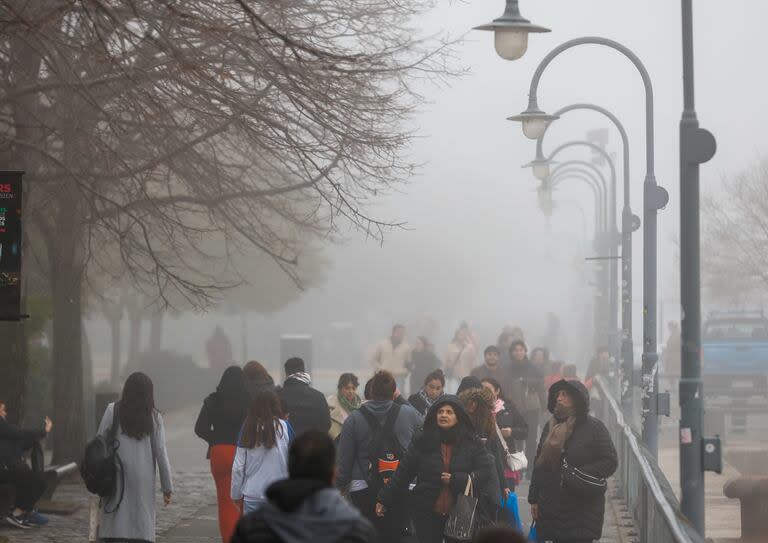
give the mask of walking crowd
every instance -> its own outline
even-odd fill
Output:
[[[219,530],[223,542],[344,543],[434,543],[468,541],[483,543],[545,541],[579,543],[601,539],[607,481],[617,468],[617,455],[605,425],[589,414],[591,376],[580,382],[575,367],[550,361],[547,349],[529,351],[519,329],[505,328],[495,344],[483,349],[483,362],[476,367],[477,341],[467,325],[461,324],[441,362],[428,339],[420,336],[410,348],[403,325],[395,325],[390,336],[376,345],[370,361],[374,375],[362,387],[358,376],[345,372],[339,377],[336,392],[327,398],[315,388],[302,358],[287,359],[283,384],[278,385],[259,361],[225,368],[215,391],[205,398],[193,431],[208,444],[208,458],[217,493]],[[107,406],[95,440],[88,444],[82,470],[88,489],[101,495],[100,541],[155,541],[155,501],[156,471],[166,505],[172,500],[173,488],[162,417],[154,405],[152,380],[140,372],[128,377],[119,400]],[[0,440],[19,439],[14,449],[0,448],[0,480],[6,477],[22,446],[33,437],[0,421]],[[533,526],[523,526],[519,517],[517,488],[527,479]],[[35,497],[18,491],[19,501],[11,516],[21,524],[34,510]],[[105,477],[95,467],[100,460],[118,462],[104,493],[99,488]],[[594,375],[610,368],[601,349],[589,370]],[[402,392],[406,385],[412,394],[406,399]]]

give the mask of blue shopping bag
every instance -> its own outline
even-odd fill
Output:
[[[534,521],[531,525],[528,533],[527,540],[530,543],[538,543],[537,531],[536,522]]]
[[[523,525],[520,517],[518,499],[517,494],[512,491],[506,499],[503,494],[501,498],[502,507],[507,523],[522,533],[523,531]]]

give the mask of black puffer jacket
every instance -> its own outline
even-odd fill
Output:
[[[505,401],[503,409],[496,414],[496,420],[498,425],[501,430],[508,428],[511,430],[511,436],[504,439],[511,454],[517,452],[516,441],[522,441],[526,439],[529,432],[529,428],[523,416],[522,416],[513,401]]]
[[[420,512],[431,512],[442,488],[441,475],[444,471],[440,447],[440,440],[436,419],[437,411],[442,405],[450,404],[458,415],[461,439],[454,445],[449,470],[451,474],[450,490],[455,495],[462,493],[467,485],[468,476],[472,475],[475,493],[480,499],[483,514],[488,518],[494,518],[499,501],[499,487],[494,466],[494,460],[477,436],[462,403],[456,396],[443,396],[430,409],[425,420],[424,428],[415,435],[393,479],[392,483],[380,491],[378,499],[386,508],[405,496],[412,481],[417,479],[410,503]]]
[[[325,396],[319,391],[296,379],[287,378],[282,388],[277,391],[284,411],[297,436],[309,430],[315,430],[323,432],[329,432],[331,426],[330,411]]]
[[[538,534],[539,540],[597,540],[601,539],[606,496],[591,498],[570,494],[561,487],[561,470],[551,470],[536,466],[533,471],[528,500],[531,504],[539,504]],[[589,393],[581,382],[560,380],[549,389],[548,410],[553,413],[558,392],[565,389],[571,392],[576,399],[577,423],[564,448],[564,456],[569,465],[595,476],[609,478],[617,468],[617,454],[607,429],[601,421],[589,415]],[[537,451],[538,457],[549,430],[549,421],[543,428]]]

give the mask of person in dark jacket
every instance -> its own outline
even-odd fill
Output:
[[[241,514],[240,507],[230,498],[232,467],[237,447],[238,436],[244,421],[250,398],[243,370],[237,366],[231,366],[224,371],[217,389],[205,399],[195,426],[196,435],[207,442],[211,471],[215,483],[217,495],[219,526],[222,539],[225,543],[229,541],[235,526]]]
[[[410,360],[405,364],[410,373],[410,392],[416,392],[423,384],[426,377],[437,369],[441,368],[442,364],[440,360],[434,351],[434,346],[426,337],[420,336],[416,339],[414,347],[412,351]]]
[[[554,415],[544,426],[537,450],[528,498],[533,516],[537,523],[539,540],[546,541],[578,543],[595,541],[601,539],[605,506],[605,495],[587,496],[578,494],[562,486],[562,470],[563,460],[567,461],[568,466],[579,468],[584,473],[600,478],[609,478],[617,468],[617,454],[608,431],[601,421],[589,415],[589,393],[581,382],[561,380],[550,387],[547,409]]]
[[[483,365],[477,367],[472,370],[471,375],[476,377],[481,380],[488,378],[494,379],[500,383],[504,382],[508,377],[506,366],[501,364],[501,354],[499,350],[495,345],[487,346],[484,352],[484,361]]]
[[[267,502],[258,510],[243,517],[238,523],[230,543],[372,543],[376,536],[373,526],[334,488],[335,466],[335,446],[327,433],[311,430],[299,436],[294,440],[289,450],[288,463],[289,478],[273,483],[266,491]]]
[[[479,497],[479,514],[489,520],[498,502],[498,487],[495,482],[493,459],[478,436],[462,403],[456,396],[444,396],[432,405],[425,420],[423,429],[415,435],[391,483],[379,491],[376,513],[386,520],[389,511],[407,495],[411,481],[417,480],[409,503],[419,543],[442,543],[444,527],[457,496],[465,491],[469,477],[472,477],[475,496]]]
[[[44,428],[37,430],[19,428],[6,420],[7,414],[5,401],[0,400],[0,484],[12,484],[15,489],[15,501],[13,510],[9,512],[5,518],[7,523],[17,528],[28,529],[35,525],[47,523],[47,518],[35,511],[34,507],[46,489],[46,484],[42,473],[33,472],[29,466],[23,459],[25,451],[32,449],[36,441],[45,438],[52,428],[52,421],[46,416],[44,420]]]
[[[306,372],[304,361],[300,358],[289,358],[285,364],[286,379],[283,386],[278,392],[284,413],[297,436],[308,430],[316,430],[327,433],[331,427],[330,411],[325,396],[319,391],[311,387],[311,376]]]
[[[415,408],[422,416],[425,416],[432,404],[444,394],[445,382],[445,377],[441,369],[436,369],[427,375],[424,380],[423,385],[418,391],[410,396],[408,400],[409,404]]]
[[[492,393],[484,387],[467,389],[459,395],[478,435],[489,453],[493,456],[495,472],[494,482],[498,489],[496,495],[502,497],[506,500],[512,490],[507,486],[504,467],[506,461],[506,457],[503,446],[496,430],[496,423],[493,410],[495,401]],[[501,501],[497,500],[494,505],[501,507]],[[495,520],[497,515],[491,516]]]
[[[396,382],[393,375],[385,371],[378,371],[370,382],[369,393],[371,399],[349,416],[343,425],[338,444],[338,474],[336,485],[343,493],[348,494],[351,501],[374,526],[377,530],[381,543],[395,543],[401,539],[407,523],[407,516],[403,507],[393,508],[393,514],[384,522],[375,515],[376,491],[376,482],[372,481],[369,467],[371,459],[371,443],[374,432],[369,421],[371,414],[378,422],[380,427],[384,426],[393,409],[397,409],[393,430],[394,436],[402,451],[406,451],[414,434],[422,426],[422,419],[418,412],[410,405],[400,405],[395,403]]]
[[[535,455],[536,447],[536,442],[541,416],[545,411],[547,403],[547,397],[544,382],[544,376],[529,360],[527,354],[527,345],[521,340],[514,340],[510,348],[510,362],[507,368],[507,381],[501,381],[504,397],[513,401],[525,418],[530,431],[526,440],[524,451],[529,459]],[[526,474],[529,478],[533,469],[530,462]]]
[[[510,453],[517,453],[516,441],[523,441],[527,438],[529,431],[527,424],[513,402],[504,399],[500,383],[493,379],[487,378],[482,380],[482,385],[492,393],[495,401],[494,412],[499,429]],[[504,477],[507,483],[507,487],[514,491],[521,478],[521,473],[517,471],[511,471],[505,461],[504,466]]]

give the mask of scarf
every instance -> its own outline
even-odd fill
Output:
[[[540,453],[535,462],[536,467],[542,467],[551,470],[555,470],[559,469],[564,451],[565,444],[572,435],[576,421],[575,408],[567,408],[557,405],[553,415],[549,422],[549,431]]]
[[[433,508],[433,511],[438,514],[445,517],[449,514],[453,506],[455,500],[453,495],[451,492],[449,484],[441,484],[441,489]],[[443,466],[443,471],[447,473],[450,472],[450,465],[454,444],[440,443],[440,450]]]
[[[361,406],[362,402],[361,398],[356,394],[353,401],[350,402],[343,394],[339,393],[337,396],[340,405],[346,412],[350,414]]]
[[[418,392],[418,396],[425,402],[426,406],[425,413],[430,409],[434,402],[440,399],[443,395],[442,393],[437,399],[433,400],[429,397],[424,388],[421,388]]]
[[[311,387],[311,379],[310,375],[306,372],[299,372],[289,375],[285,380],[293,379],[301,382]]]

